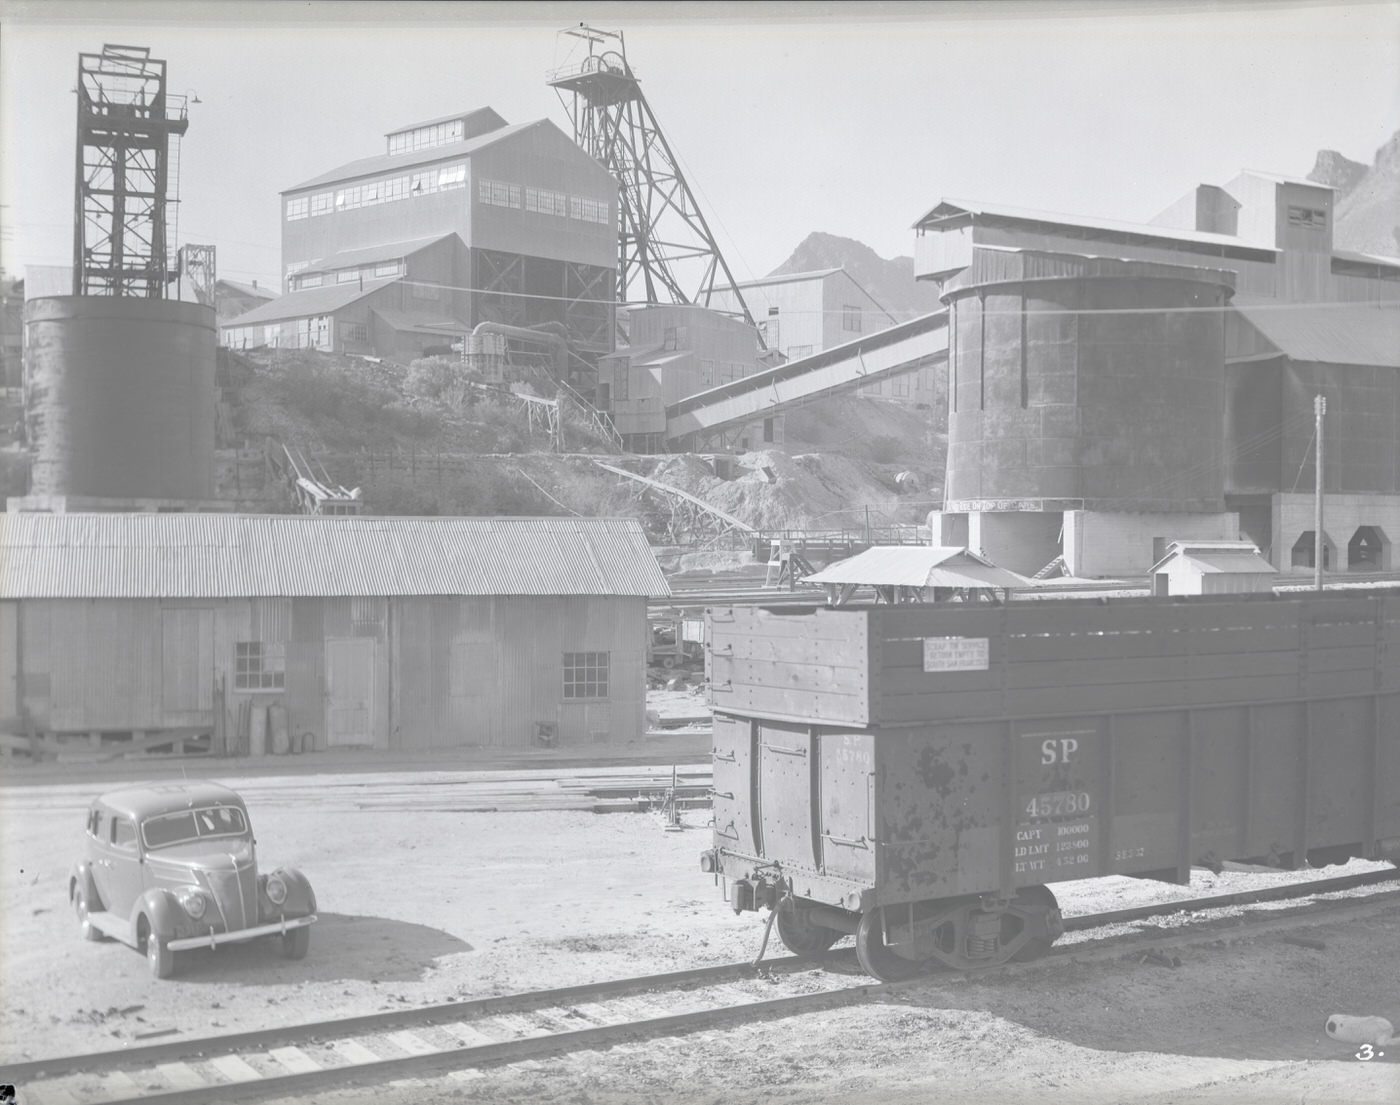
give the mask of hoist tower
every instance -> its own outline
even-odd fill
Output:
[[[601,31],[582,24],[559,33],[570,40],[566,63],[547,74],[548,83],[555,88],[572,121],[574,140],[619,180],[619,260],[617,289],[620,302],[674,302],[708,307],[716,289],[732,288],[747,323],[755,324],[721,251],[626,57],[622,31]]]
[[[164,299],[172,276],[166,238],[166,222],[172,136],[178,138],[189,127],[183,97],[167,98],[165,61],[153,59],[145,47],[106,45],[100,54],[80,54],[77,87],[77,170],[73,276],[73,294]]]

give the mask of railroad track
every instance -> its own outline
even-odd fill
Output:
[[[986,973],[934,971],[899,983],[877,984],[860,973],[851,950],[838,950],[817,963],[792,957],[720,966],[204,1038],[173,1041],[107,1052],[2,1065],[0,1078],[17,1086],[24,1105],[165,1105],[305,1095],[344,1086],[380,1086],[396,1081],[440,1077],[467,1082],[482,1075],[482,1068],[557,1054],[606,1048],[622,1042],[667,1037],[864,1003],[916,986],[957,984]],[[1288,914],[1232,928],[1236,935],[1254,936],[1350,911],[1373,911],[1400,899],[1400,889],[1363,898],[1316,902],[1318,895],[1400,880],[1400,871],[1387,870],[1255,891],[1166,903],[1066,919],[1066,931],[1081,932],[1185,911],[1195,913],[1265,901],[1315,899]],[[1161,930],[1114,935],[1097,941],[1055,946],[1044,959],[995,968],[1004,977],[1026,975],[1067,963],[1119,958],[1164,942]],[[1209,921],[1204,929],[1186,929],[1168,942],[1179,944],[1217,935]]]

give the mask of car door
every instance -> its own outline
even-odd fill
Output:
[[[144,891],[144,869],[135,822],[130,817],[116,813],[111,819],[108,877],[111,897],[103,897],[108,909],[120,918],[127,918],[136,902]]]
[[[88,829],[89,836],[88,849],[90,869],[101,903],[89,903],[92,910],[110,909],[113,896],[112,884],[111,813],[99,805],[91,812]]]

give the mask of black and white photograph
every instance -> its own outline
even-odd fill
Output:
[[[1396,1105],[1400,1085],[1400,0],[715,0],[0,0],[0,1100],[25,1105],[1277,1105]]]

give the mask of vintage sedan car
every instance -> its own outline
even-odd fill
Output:
[[[85,858],[73,868],[69,885],[70,899],[86,939],[114,938],[145,952],[152,975],[163,979],[173,974],[175,951],[278,935],[285,955],[296,960],[308,954],[310,927],[316,920],[316,901],[309,882],[298,870],[284,866],[260,873],[246,806],[237,792],[215,783],[199,782],[140,786],[108,792],[92,802],[88,812]]]

